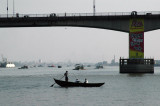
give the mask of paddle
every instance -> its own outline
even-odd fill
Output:
[[[55,84],[57,83],[55,83],[50,86],[51,87],[55,86],[53,85]],[[60,80],[64,77],[63,75],[63,77],[58,80]]]

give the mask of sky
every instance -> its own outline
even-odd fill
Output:
[[[129,33],[120,32],[106,29],[86,28],[78,27],[40,27],[34,28],[30,28],[0,28],[0,54],[7,58],[11,61],[37,61],[40,59],[44,62],[69,62],[67,61],[74,62],[91,62],[93,63],[102,61],[106,61],[110,62],[115,55],[117,62],[120,57],[128,58],[129,46],[128,48],[129,38],[128,39]],[[93,0],[14,0],[14,7],[15,13],[24,14],[39,14],[62,13],[93,13]],[[103,12],[122,12],[141,11],[139,12],[146,11],[160,11],[160,5],[159,7],[160,1],[158,0],[96,0],[96,13]],[[153,58],[160,61],[160,48],[157,46],[160,45],[159,38],[160,40],[160,29],[155,31],[147,32],[144,35],[144,56],[147,58]],[[0,0],[0,14],[7,14],[7,0]],[[13,15],[13,0],[8,0],[8,13]],[[0,61],[2,60],[0,57]]]

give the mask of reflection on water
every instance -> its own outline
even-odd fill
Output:
[[[158,106],[160,103],[160,83],[159,85],[160,79],[160,68],[156,67],[154,74],[119,74],[119,67],[106,67],[103,69],[91,69],[78,71],[71,68],[64,68],[60,69],[56,68],[34,68],[26,70],[19,70],[15,68],[13,69],[0,69],[0,102],[2,106],[60,106]],[[66,70],[70,71],[69,72],[69,80],[74,82],[77,77],[81,82],[86,78],[91,82],[106,82],[102,87],[88,88],[79,87],[63,88],[55,84],[53,87],[49,87],[54,83],[53,77],[54,78],[60,79],[63,75]]]
[[[134,74],[130,73],[127,75],[130,77],[142,77],[146,74],[142,73],[132,73]]]

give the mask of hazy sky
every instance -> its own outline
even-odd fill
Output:
[[[118,61],[120,57],[128,57],[128,33],[121,32],[109,30],[92,28],[70,27],[39,27],[35,28],[0,28],[0,55],[7,57],[11,61],[37,61],[41,59],[46,62],[48,61],[59,62],[63,61],[65,62],[69,61],[74,62],[97,62],[107,60],[109,63],[115,54],[116,58],[116,61]],[[39,14],[62,13],[93,13],[93,0],[15,0],[15,13],[24,14]],[[96,0],[96,12],[120,12],[143,11],[160,11],[160,5],[159,7],[160,1],[158,0]],[[145,33],[145,38],[144,53],[145,57],[153,57],[156,59],[160,59],[160,49],[158,45],[160,45],[160,30],[155,30],[157,31],[153,31]],[[6,14],[7,0],[0,0],[0,14]],[[9,0],[9,14],[13,14],[13,0]]]

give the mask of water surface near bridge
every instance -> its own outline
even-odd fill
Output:
[[[156,67],[154,74],[119,74],[119,67],[106,67],[103,69],[99,69],[89,68],[86,70],[77,71],[71,69],[74,67],[68,68],[60,68],[62,69],[55,68],[51,68],[45,67],[47,68],[32,68],[24,70],[20,70],[16,68],[7,69],[3,68],[0,68],[0,102],[1,106],[158,106],[160,103],[160,68]],[[70,71],[69,72],[69,80],[74,82],[76,78],[82,81],[86,78],[91,82],[106,82],[102,87],[92,88],[75,87],[69,88],[62,88],[55,84],[54,87],[48,87],[54,83],[53,77],[57,78],[61,78],[66,70]]]

